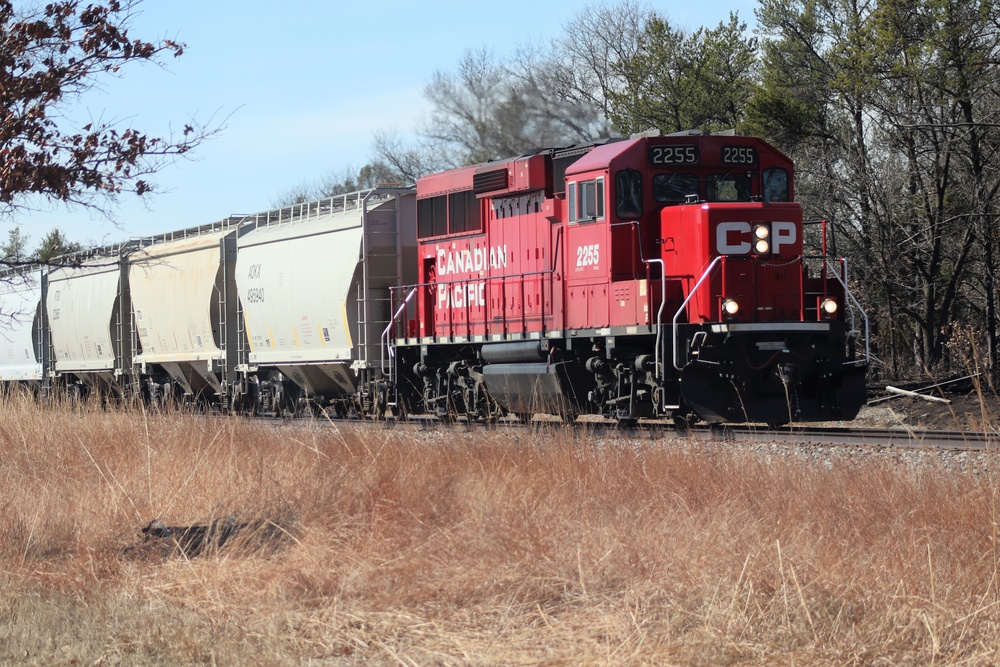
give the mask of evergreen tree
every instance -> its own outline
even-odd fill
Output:
[[[0,251],[2,254],[0,261],[3,265],[14,266],[30,261],[27,248],[29,238],[18,225],[8,231],[8,239]]]
[[[84,248],[80,243],[68,240],[62,230],[55,228],[42,238],[33,255],[32,259],[38,262],[45,263],[53,262],[57,257],[68,254],[80,251]]]

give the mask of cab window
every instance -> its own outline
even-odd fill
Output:
[[[668,203],[681,203],[686,201],[691,194],[697,198],[698,194],[698,178],[693,174],[671,173],[661,173],[653,176],[653,196],[656,201]]]
[[[708,201],[725,202],[750,201],[752,193],[751,182],[751,177],[745,173],[710,174],[706,179],[706,193]]]
[[[615,178],[616,196],[615,214],[620,219],[636,219],[641,217],[643,210],[642,173],[633,169],[626,169],[618,171]]]

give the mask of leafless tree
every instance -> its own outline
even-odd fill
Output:
[[[141,196],[156,188],[148,177],[170,161],[187,154],[215,131],[189,120],[178,132],[161,138],[113,121],[97,120],[75,125],[66,111],[76,105],[83,94],[97,86],[104,78],[121,76],[135,63],[161,63],[164,58],[181,56],[185,46],[171,40],[147,41],[130,36],[129,25],[141,0],[104,0],[85,5],[74,0],[62,0],[45,4],[0,1],[0,212],[10,216],[31,196],[98,208],[127,191]]]
[[[621,93],[629,88],[629,82],[623,77],[624,66],[633,61],[640,52],[647,24],[656,14],[647,4],[631,0],[623,0],[618,3],[605,2],[584,7],[564,26],[563,36],[554,42],[554,51],[558,69],[555,74],[556,91],[566,99],[592,105],[599,110],[604,118],[611,118],[611,94]]]

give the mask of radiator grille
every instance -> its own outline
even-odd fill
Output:
[[[502,168],[485,172],[474,174],[473,181],[473,188],[475,193],[479,193],[507,189],[508,187],[508,169]]]

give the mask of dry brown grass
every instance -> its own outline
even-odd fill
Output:
[[[997,481],[992,470],[959,473],[932,466],[903,466],[882,458],[836,462],[830,466],[712,446],[692,448],[652,443],[636,447],[563,432],[424,435],[401,431],[269,426],[235,419],[38,407],[27,400],[0,401],[0,664],[428,664],[971,665],[1000,662],[1000,596]],[[191,559],[143,541],[139,529],[155,517],[169,524],[205,523],[225,517],[268,529]]]

